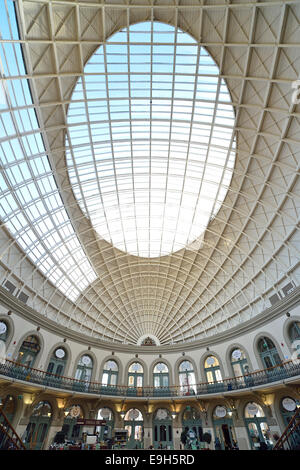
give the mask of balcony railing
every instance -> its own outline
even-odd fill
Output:
[[[268,369],[256,371],[240,377],[235,377],[212,383],[201,383],[196,385],[184,386],[152,387],[133,387],[116,385],[116,386],[107,385],[97,382],[88,382],[67,377],[57,375],[44,371],[36,369],[8,360],[0,364],[0,375],[44,386],[90,394],[131,397],[181,397],[193,395],[200,395],[222,393],[229,391],[241,390],[288,379],[300,375],[300,359],[289,361]]]

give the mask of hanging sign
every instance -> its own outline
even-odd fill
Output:
[[[248,414],[253,416],[257,414],[259,410],[258,409],[257,405],[254,403],[249,403],[247,406],[247,410]]]
[[[238,349],[234,350],[232,353],[232,357],[237,360],[239,360],[241,358],[242,354],[240,350]]]
[[[85,419],[79,418],[77,420],[77,425],[93,426],[97,426],[106,425],[106,420],[89,419]]]
[[[7,327],[5,323],[4,322],[0,322],[0,335],[6,333],[7,329]]]
[[[138,418],[139,416],[139,411],[135,409],[132,409],[129,414],[129,418],[130,420],[134,420]]]
[[[296,404],[295,400],[292,399],[288,397],[287,397],[282,400],[282,405],[285,410],[289,411],[293,411],[295,410],[297,405]]]
[[[220,418],[222,418],[226,416],[227,412],[226,408],[222,406],[217,406],[215,410],[215,415]]]
[[[83,356],[81,360],[84,365],[89,365],[91,362],[91,360],[89,356]]]
[[[208,365],[212,365],[216,362],[215,361],[214,357],[208,357],[206,362],[207,362]]]
[[[101,415],[103,419],[109,419],[111,412],[108,408],[103,408],[101,411]]]
[[[55,351],[55,356],[60,359],[64,358],[65,354],[65,351],[62,349],[60,348]]]

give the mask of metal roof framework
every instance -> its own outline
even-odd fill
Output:
[[[297,90],[300,67],[299,43],[300,39],[300,6],[298,1],[242,2],[213,1],[105,2],[50,1],[33,0],[16,2],[20,37],[13,36],[13,30],[1,39],[3,93],[12,98],[14,89],[22,83],[24,99],[21,104],[11,99],[0,107],[4,132],[0,141],[5,159],[15,151],[15,161],[5,161],[1,173],[17,178],[17,165],[22,176],[13,182],[5,178],[1,185],[7,195],[19,202],[18,212],[27,222],[31,242],[40,243],[48,254],[47,269],[40,266],[46,262],[44,251],[29,263],[26,239],[20,250],[20,239],[16,234],[23,233],[24,220],[20,219],[15,231],[5,222],[10,234],[1,235],[1,270],[2,282],[8,279],[20,282],[24,291],[31,292],[30,305],[58,323],[106,341],[136,344],[141,336],[154,335],[163,344],[192,341],[219,333],[250,319],[270,305],[269,297],[275,293],[281,295],[283,286],[289,283],[299,285],[299,107]],[[208,225],[199,243],[191,244],[172,254],[155,258],[142,258],[125,253],[100,237],[78,204],[72,190],[66,160],[66,143],[68,139],[68,112],[76,83],[83,78],[85,65],[100,46],[105,44],[112,34],[133,24],[146,21],[167,23],[188,33],[197,41],[197,45],[206,49],[219,67],[218,83],[224,80],[230,93],[235,113],[236,161],[229,189],[220,209]],[[26,69],[9,73],[2,58],[10,52],[18,56],[21,43]],[[34,180],[40,189],[40,194],[27,196],[26,207],[36,206],[31,216],[20,199],[25,193],[19,189]],[[39,202],[49,200],[50,221],[40,208]],[[44,161],[41,178],[41,161],[35,175],[33,167],[38,158]],[[7,112],[13,117],[11,125],[4,124]],[[68,284],[63,296],[61,287],[67,278]],[[34,136],[37,150],[29,149]],[[30,176],[21,165],[25,163],[30,169]],[[9,1],[1,3],[9,10]],[[43,222],[48,229],[41,233]],[[17,154],[23,155],[19,162]]]

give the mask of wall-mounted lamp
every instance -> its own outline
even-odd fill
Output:
[[[177,417],[177,413],[175,411],[171,413],[173,419],[175,419]]]
[[[66,418],[69,414],[69,411],[65,410],[64,413],[64,414]]]
[[[120,414],[121,419],[124,419],[125,415],[125,411],[121,411]]]
[[[229,410],[228,413],[229,416],[231,417],[233,413],[233,411],[231,410]]]

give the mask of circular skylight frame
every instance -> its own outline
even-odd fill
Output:
[[[68,128],[66,136],[66,149],[67,167],[75,198],[99,235],[118,249],[136,256],[152,258],[161,257],[185,248],[198,250],[201,246],[203,235],[208,223],[218,212],[226,196],[230,184],[235,162],[234,111],[225,81],[219,75],[219,69],[209,53],[188,34],[177,28],[154,20],[129,26],[114,34],[94,53],[85,66],[83,77],[78,80],[74,90],[68,112]],[[147,89],[140,86],[151,83]]]

